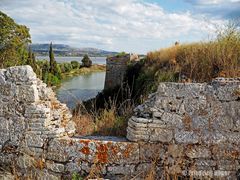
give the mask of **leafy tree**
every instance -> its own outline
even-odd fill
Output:
[[[92,62],[88,55],[87,54],[85,55],[84,56],[82,60],[82,66],[85,67],[91,67],[92,63]]]
[[[27,51],[27,44],[31,42],[31,38],[29,33],[29,29],[26,26],[17,24],[14,20],[2,12],[0,10],[0,68],[3,68],[11,66],[25,64],[27,59],[28,54]]]
[[[77,61],[71,61],[72,68],[74,69],[78,69],[80,67],[80,63]]]

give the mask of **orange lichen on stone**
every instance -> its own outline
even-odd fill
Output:
[[[131,145],[127,145],[126,149],[124,150],[123,155],[125,158],[128,158],[132,149],[132,146]]]
[[[84,146],[84,147],[79,151],[86,155],[89,155],[90,153],[90,147],[89,149],[88,145],[90,141],[88,140],[80,140],[80,143],[85,145]]]
[[[84,147],[79,151],[86,155],[89,155],[90,154],[90,150],[89,147],[84,146],[86,147]]]
[[[96,151],[97,158],[100,163],[107,163],[108,161],[108,148],[107,144],[98,144],[97,147],[97,153]]]
[[[118,147],[116,146],[111,146],[111,151],[113,155],[117,155],[118,151]]]
[[[90,140],[82,140],[78,141],[82,144],[85,144],[87,147],[90,142]]]

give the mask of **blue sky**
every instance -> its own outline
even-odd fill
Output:
[[[176,40],[182,43],[203,40],[213,37],[217,27],[224,25],[230,20],[240,18],[240,0],[93,0],[95,1],[86,0],[0,0],[0,10],[6,13],[17,21],[16,22],[29,26],[33,43],[48,43],[50,42],[67,44],[76,47],[91,47],[115,51],[121,51],[143,53],[172,45]]]

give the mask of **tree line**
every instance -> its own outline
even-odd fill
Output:
[[[53,47],[52,43],[50,43],[49,48],[49,61],[45,60],[37,61],[35,55],[32,50],[30,46],[31,41],[31,37],[29,31],[30,30],[26,26],[17,24],[12,18],[0,11],[0,68],[6,68],[11,66],[24,65],[30,65],[39,78],[43,80],[46,84],[51,85],[56,85],[60,83],[62,78],[62,74],[69,72],[74,69],[78,69],[82,67],[90,67],[92,64],[92,62],[88,56],[89,55],[85,55],[82,60],[82,65],[77,61],[72,61],[69,63],[57,63],[54,56]]]

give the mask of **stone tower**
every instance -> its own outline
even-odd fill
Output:
[[[107,58],[106,67],[106,74],[104,90],[111,89],[112,89],[118,86],[122,86],[121,85],[123,82],[124,77],[126,73],[127,67],[127,65],[130,60],[130,56],[131,55],[127,54],[126,55],[110,57]]]
[[[127,54],[123,55],[119,55],[111,57],[108,57],[106,61],[106,74],[104,90],[111,89],[112,89],[118,86],[121,86],[123,82],[125,74],[126,74],[127,68],[129,62],[138,61],[139,59],[138,55],[136,54]]]

